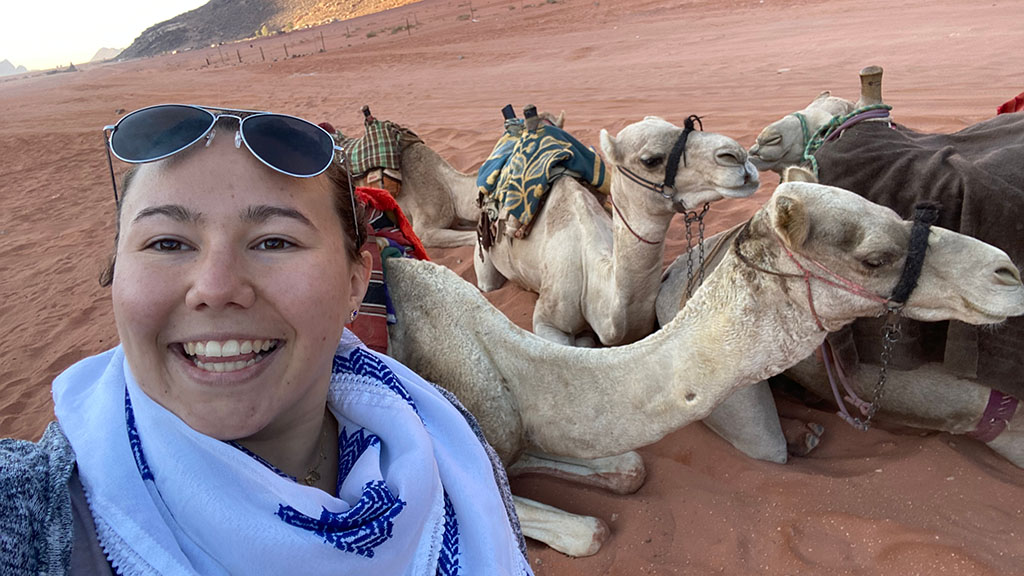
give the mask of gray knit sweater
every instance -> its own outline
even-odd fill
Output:
[[[0,575],[33,574],[62,575],[67,573],[71,558],[73,538],[71,501],[68,486],[75,462],[74,452],[57,423],[52,422],[38,443],[9,439],[0,439]]]

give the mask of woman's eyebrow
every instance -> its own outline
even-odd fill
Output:
[[[201,213],[195,212],[186,207],[179,205],[168,204],[148,207],[140,210],[131,222],[136,223],[145,218],[157,216],[164,216],[183,223],[198,223],[202,218]]]
[[[299,211],[292,208],[269,205],[256,205],[248,207],[243,213],[242,216],[243,221],[254,224],[262,224],[273,218],[281,217],[294,219],[305,225],[315,229],[315,225],[304,215]]]

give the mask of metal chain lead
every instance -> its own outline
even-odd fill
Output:
[[[704,281],[704,261],[705,255],[703,243],[704,239],[705,225],[704,218],[710,207],[710,203],[705,203],[700,213],[693,211],[685,212],[685,233],[687,245],[687,300],[691,297],[693,291]],[[698,222],[699,261],[698,264],[698,282],[694,284],[693,258],[692,223]]]
[[[880,402],[884,393],[888,375],[887,370],[892,358],[895,345],[901,338],[901,316],[899,310],[889,312],[882,334],[883,339],[881,357],[881,364],[878,381],[873,391],[871,401],[864,420],[860,423],[864,431],[870,427],[870,422],[880,408]]]

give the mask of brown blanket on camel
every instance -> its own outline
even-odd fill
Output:
[[[942,204],[937,225],[978,238],[1005,251],[1018,266],[1024,265],[1024,113],[1004,114],[952,134],[919,134],[899,125],[865,121],[846,130],[841,137],[826,144],[816,154],[820,182],[848,189],[909,218],[917,201],[932,200]],[[925,324],[904,320],[905,336],[899,347],[897,367],[909,369],[923,362],[942,361],[951,372],[1024,399],[1024,317],[1016,317],[995,329],[967,325],[956,321]],[[857,321],[852,330],[859,360],[877,363],[881,350],[880,321]]]

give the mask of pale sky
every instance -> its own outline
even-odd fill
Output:
[[[144,29],[204,4],[209,0],[19,0],[0,4],[0,21],[4,22],[3,30],[0,34],[0,61],[6,59],[16,66],[22,65],[31,70],[52,68],[58,65],[87,62],[102,47],[125,49]]]

